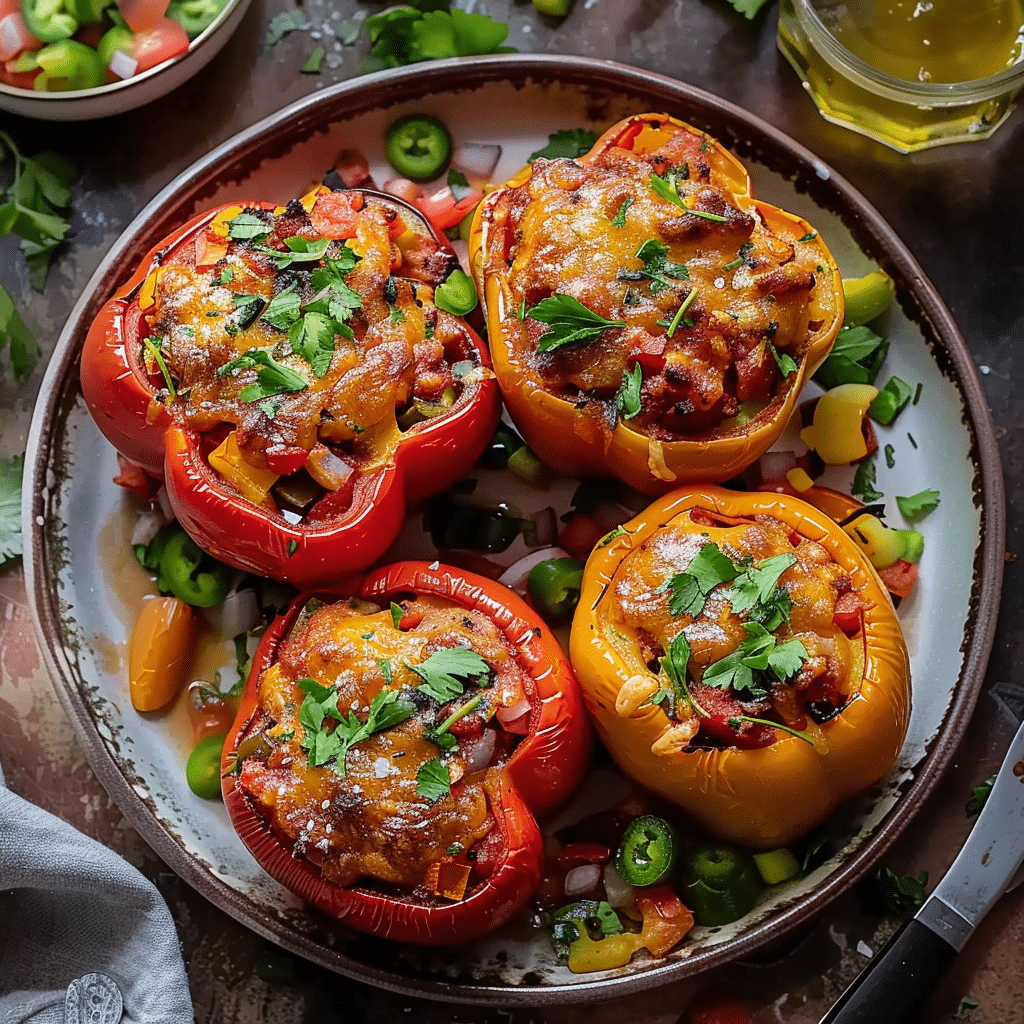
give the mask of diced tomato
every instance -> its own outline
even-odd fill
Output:
[[[424,617],[424,613],[420,612],[412,613],[408,612],[404,612],[400,618],[398,625],[398,629],[402,631],[407,631],[413,629],[421,623]]]
[[[32,90],[37,76],[41,73],[41,69],[37,69],[32,71],[20,73],[9,71],[5,63],[0,66],[0,82],[11,87]]]
[[[346,188],[355,188],[367,182],[370,177],[369,167],[366,157],[356,148],[345,148],[339,152],[334,164],[334,170],[341,178]]]
[[[583,561],[587,559],[595,546],[604,536],[606,532],[594,519],[585,513],[579,512],[573,514],[559,534],[558,543],[560,547],[573,557]]]
[[[322,237],[332,239],[345,239],[354,237],[356,233],[357,211],[362,205],[362,195],[340,192],[328,192],[318,197],[310,214],[310,220],[313,227]]]
[[[731,996],[712,991],[697,995],[688,1007],[685,1018],[685,1024],[752,1024],[753,1016],[749,1008],[742,1002]]]
[[[878,575],[889,591],[895,596],[902,598],[908,597],[918,577],[919,571],[918,564],[909,562],[903,559],[899,559],[892,565],[884,569],[878,570]]]
[[[576,867],[588,864],[605,865],[611,857],[611,850],[609,846],[594,842],[574,842],[566,845],[554,858],[554,862],[563,872],[567,872]]]
[[[413,201],[434,227],[441,231],[455,226],[484,198],[482,193],[474,191],[461,200],[457,201],[447,185],[429,195]]]
[[[156,27],[163,20],[170,0],[117,0],[117,6],[121,14],[131,31],[136,34]]]
[[[160,487],[160,482],[149,476],[140,466],[118,454],[119,474],[113,479],[114,483],[132,492],[145,500],[152,500]]]
[[[852,636],[861,630],[863,622],[863,602],[857,593],[851,590],[840,595],[836,600],[833,618],[833,623],[848,636]]]
[[[184,28],[177,22],[162,16],[152,27],[135,34],[135,49],[134,56],[137,63],[136,73],[142,72],[186,52],[189,47],[189,40]]]
[[[275,445],[267,448],[266,453],[267,467],[273,472],[281,476],[286,476],[296,472],[304,466],[309,454],[304,448],[295,446]]]
[[[640,940],[652,955],[658,957],[665,955],[692,929],[694,922],[692,913],[679,899],[671,885],[662,885],[657,887],[635,889],[637,905],[643,916],[643,924]]]
[[[0,20],[0,61],[9,61],[25,50],[37,50],[43,45],[28,29],[23,19],[20,8],[5,15]]]
[[[195,265],[197,270],[203,270],[212,267],[227,254],[227,240],[207,231],[197,235],[195,241]]]

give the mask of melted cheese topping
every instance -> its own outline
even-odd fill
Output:
[[[279,647],[279,659],[259,680],[259,704],[273,748],[268,759],[244,760],[238,784],[258,798],[276,831],[292,843],[296,852],[320,865],[325,876],[343,887],[367,878],[415,889],[425,885],[429,869],[453,847],[469,850],[491,827],[485,795],[485,779],[501,758],[496,756],[484,770],[467,771],[469,748],[497,708],[516,704],[531,685],[507,641],[489,618],[433,597],[420,597],[405,603],[409,617],[424,616],[415,627],[401,631],[394,626],[391,611],[371,612],[343,601],[320,608]],[[402,723],[377,733],[349,748],[342,777],[331,764],[311,768],[302,742],[307,732],[298,715],[305,696],[297,681],[308,678],[337,692],[339,710],[365,721],[371,700],[384,689],[402,690],[402,698],[416,702],[418,713]],[[467,645],[483,657],[492,672],[480,687],[467,681],[465,696],[442,708],[414,688],[424,682],[408,665],[419,665],[437,650]],[[424,726],[440,724],[452,709],[479,693],[483,699],[471,717],[461,720],[470,727],[453,751],[446,753],[424,737]],[[417,773],[426,762],[442,758],[453,781],[450,793],[435,802],[417,793]],[[382,664],[387,662],[391,679],[387,681]]]

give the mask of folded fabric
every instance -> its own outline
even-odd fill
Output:
[[[187,978],[172,916],[157,888],[123,858],[61,820],[6,790],[0,771],[0,1024],[188,1024],[194,1019]]]

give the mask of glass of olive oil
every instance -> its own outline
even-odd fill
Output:
[[[824,118],[874,138],[903,153],[939,145],[988,137],[1007,117],[1024,82],[1024,0],[780,0],[778,46],[800,76]]]

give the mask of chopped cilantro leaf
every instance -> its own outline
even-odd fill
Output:
[[[301,301],[296,285],[293,281],[285,290],[274,296],[263,311],[261,318],[272,326],[286,331],[301,317]]]
[[[910,496],[896,496],[896,502],[901,512],[909,519],[922,518],[936,508],[940,502],[940,491],[927,489]]]
[[[23,550],[23,544],[21,528],[21,508],[24,455],[20,454],[9,458],[0,458],[0,564],[21,555]]]
[[[253,214],[243,212],[227,222],[228,234],[231,239],[242,241],[265,238],[271,232],[271,225],[260,217]]]
[[[887,913],[894,917],[902,917],[911,910],[916,909],[923,905],[925,897],[925,889],[928,879],[928,871],[921,871],[916,878],[912,876],[898,876],[887,868],[882,868],[875,876],[879,896]]]
[[[245,402],[254,402],[286,392],[295,392],[304,390],[308,385],[303,377],[288,367],[276,361],[267,349],[251,349],[243,355],[217,369],[218,376],[225,376],[236,371],[258,367],[256,383],[246,386],[240,393],[241,400]]]
[[[338,325],[328,316],[320,312],[306,312],[301,318],[292,323],[288,331],[289,342],[294,353],[301,356],[311,367],[315,375],[320,378],[325,376],[330,366],[335,350],[335,336]]]
[[[454,198],[458,202],[465,198],[475,191],[470,185],[464,173],[454,168],[449,168],[447,176],[447,183],[451,191]]]
[[[861,497],[865,503],[876,502],[885,495],[875,490],[876,480],[876,466],[873,458],[869,458],[859,464],[855,473],[850,494]]]
[[[395,629],[400,629],[400,624],[405,612],[400,605],[394,602],[390,602],[390,608],[393,624]]]
[[[326,54],[325,48],[321,46],[316,46],[307,59],[299,68],[300,73],[309,74],[319,74],[321,70]]]
[[[635,202],[633,196],[628,196],[623,201],[618,211],[612,221],[614,227],[621,228],[625,227],[627,209]]]
[[[797,561],[793,553],[783,553],[746,567],[736,578],[733,585],[722,594],[730,600],[732,612],[741,616],[751,611],[751,617],[760,622],[770,631],[778,628],[781,622],[789,619],[790,600],[788,592],[777,584],[782,574]]]
[[[633,257],[642,260],[643,266],[641,270],[633,272],[621,271],[619,276],[628,279],[648,278],[651,282],[650,287],[651,296],[679,286],[675,282],[689,280],[689,271],[685,265],[667,260],[668,246],[654,238],[645,241]]]
[[[436,802],[449,794],[451,789],[451,778],[449,770],[440,760],[435,758],[422,764],[417,772],[416,779],[416,793],[432,802]]]
[[[729,557],[722,552],[714,542],[704,545],[685,570],[674,575],[668,583],[672,591],[669,606],[672,615],[688,614],[695,617],[702,611],[708,595],[720,583],[732,581],[739,574],[739,570]]]
[[[468,680],[488,675],[490,671],[488,664],[476,651],[461,647],[454,647],[435,651],[421,664],[408,666],[425,681],[416,688],[432,697],[440,703],[445,703],[462,694],[465,689],[462,679]]]
[[[773,344],[769,343],[769,349],[776,363],[783,378],[794,372],[798,369],[798,364],[787,352],[780,353]]]
[[[9,345],[10,360],[16,379],[23,380],[28,376],[38,360],[41,350],[33,335],[16,309],[8,292],[0,285],[0,352]]]
[[[549,135],[548,143],[542,148],[532,153],[527,160],[531,163],[539,157],[548,159],[565,158],[574,159],[583,155],[589,151],[597,141],[597,135],[593,130],[576,128],[557,131]]]
[[[564,345],[593,341],[606,329],[625,327],[625,322],[608,320],[588,308],[573,297],[560,293],[556,293],[533,306],[527,313],[530,318],[549,325],[549,329],[540,338],[537,345],[537,352],[547,352]]]
[[[631,372],[628,368],[623,371],[622,383],[616,394],[616,406],[622,419],[630,419],[637,415],[641,409],[642,366],[637,362]]]
[[[324,254],[330,243],[329,239],[310,239],[300,235],[288,237],[284,241],[287,250],[281,250],[263,246],[258,247],[259,251],[270,258],[279,270],[289,267],[296,263],[318,262]]]
[[[995,776],[992,776],[984,782],[973,789],[972,793],[965,806],[965,812],[968,817],[979,814],[987,801],[995,782]]]

